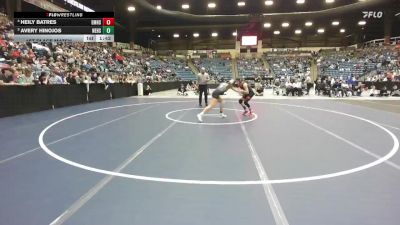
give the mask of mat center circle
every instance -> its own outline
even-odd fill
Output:
[[[203,122],[202,123],[198,123],[196,115],[201,112],[201,108],[188,108],[186,109],[182,109],[176,110],[169,112],[165,115],[166,119],[173,121],[177,123],[197,125],[211,125],[215,126],[230,125],[235,125],[252,122],[253,121],[257,119],[258,119],[258,115],[254,113],[250,116],[242,116],[243,110],[228,108],[224,108],[224,112],[227,111],[231,111],[239,113],[240,116],[233,115],[233,117],[237,118],[236,121],[230,121],[232,115],[228,115],[227,118],[221,118],[220,114],[219,113],[215,113],[214,114],[215,110],[219,110],[219,108],[216,108],[208,113],[204,114],[203,118]],[[192,117],[191,121],[186,121],[181,119],[173,118],[172,114],[179,114],[179,112],[186,112],[188,111],[193,111],[197,112],[193,114],[193,119]],[[214,117],[214,121],[210,121],[210,117]],[[216,117],[220,120],[217,122],[215,122],[215,117]]]
[[[376,122],[357,116],[332,110],[298,105],[264,102],[254,102],[260,104],[266,104],[291,107],[308,109],[336,114],[359,120],[371,124],[387,133],[393,141],[392,149],[385,155],[372,162],[347,170],[319,175],[300,177],[282,179],[260,180],[206,180],[184,179],[160,177],[145,176],[125,173],[123,173],[117,170],[113,171],[93,167],[76,162],[63,157],[57,154],[46,145],[44,139],[46,132],[56,125],[74,118],[96,112],[119,108],[134,107],[134,106],[145,105],[175,103],[179,101],[169,101],[165,102],[140,103],[103,108],[87,111],[69,116],[54,122],[42,130],[38,138],[39,143],[42,150],[55,159],[72,166],[93,172],[107,175],[133,179],[158,182],[186,184],[211,185],[246,185],[269,184],[275,184],[294,183],[327,179],[353,174],[379,165],[385,162],[394,156],[399,151],[399,141],[395,134]],[[191,110],[193,109],[184,109],[182,110],[175,110],[178,111]],[[167,114],[173,114],[175,111],[174,111]],[[196,109],[200,111],[202,109]],[[233,109],[237,111],[241,110]]]

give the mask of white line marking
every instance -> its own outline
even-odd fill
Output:
[[[204,113],[203,117],[220,117],[220,116],[219,112],[218,114],[207,114],[209,113],[205,114]]]
[[[274,219],[277,225],[287,225],[289,224],[282,207],[272,185],[273,184],[263,184],[263,188],[268,201],[269,205],[274,217]],[[254,147],[254,146],[250,139],[244,124],[241,124],[241,129],[243,133],[250,151],[253,160],[261,181],[268,181],[269,179],[265,169],[263,166],[258,154]],[[237,117],[240,121],[240,118],[238,114]]]
[[[2,160],[0,160],[0,164],[6,163],[7,162],[24,156],[31,153],[36,152],[36,151],[41,149],[41,147],[40,146],[33,149],[28,150],[24,152],[10,157]],[[191,101],[169,101],[167,102],[163,102],[143,103],[146,104],[157,104],[170,103],[189,102],[193,102]],[[400,130],[400,128],[394,127],[383,123],[379,123],[379,124],[393,129]],[[48,143],[47,144],[48,146],[52,145],[61,140],[56,140],[56,141]],[[141,103],[139,104],[134,104],[137,105],[144,105]],[[264,103],[268,104],[267,102],[263,102]],[[228,102],[232,102],[234,101],[230,101]],[[257,102],[257,103],[261,103],[261,102]],[[311,99],[314,100],[316,99]]]
[[[324,132],[325,133],[330,135],[341,141],[342,141],[355,148],[377,159],[379,159],[382,157],[362,147],[351,141],[346,139],[347,138],[342,137],[339,135],[320,126],[319,126],[312,122],[306,119],[291,112],[281,108],[277,107],[280,110],[290,115],[307,124]],[[383,163],[385,163],[395,168],[396,169],[400,170],[400,166],[388,160]]]
[[[383,123],[377,123],[383,126],[391,128],[396,130],[400,130],[400,128],[396,127]],[[376,102],[372,102],[368,100],[362,100],[368,102],[374,103]],[[382,101],[387,101],[385,100],[379,100]]]
[[[128,114],[109,121],[92,127],[73,134],[54,141],[46,144],[49,145],[49,146],[57,143],[71,138],[96,129],[112,123],[123,119],[137,114],[139,113],[147,110],[154,107],[155,106],[150,106],[143,109]],[[0,164],[14,159],[17,158],[21,157],[25,155],[33,152],[40,149],[40,147],[38,147],[34,149],[28,151],[11,157],[4,160],[0,161]]]
[[[75,202],[62,214],[49,225],[60,225],[67,221],[73,215],[83,206],[90,200],[116,176],[108,175],[101,180],[87,192],[83,195]],[[138,150],[126,160],[116,168],[112,172],[120,172],[124,169],[151,145],[177,123],[173,122],[165,129],[159,133],[146,143]],[[183,117],[183,115],[180,116]]]
[[[400,130],[400,128],[389,125],[388,124],[380,123],[380,125],[388,127],[396,130]]]
[[[245,181],[247,180],[237,181],[200,180],[178,179],[169,178],[153,177],[122,173],[118,173],[88,166],[69,160],[58,155],[48,148],[44,143],[43,138],[47,131],[57,124],[78,116],[88,114],[95,111],[99,111],[123,107],[129,107],[127,106],[118,106],[99,109],[76,114],[62,119],[55,122],[46,127],[39,135],[38,140],[41,147],[47,154],[56,159],[69,165],[89,171],[103,174],[122,177],[126,178],[158,182],[176,183],[185,184],[214,185],[253,185],[269,183],[271,184],[278,183],[289,183],[313,181],[338,177],[355,173],[368,169],[381,164],[395,155],[399,149],[399,141],[395,135],[389,130],[375,122],[361,117],[345,113],[332,110],[296,105],[284,104],[265,102],[255,102],[253,103],[276,105],[285,106],[315,110],[327,112],[345,116],[363,121],[371,124],[385,131],[393,140],[393,146],[389,153],[376,161],[351,169],[338,172],[306,177],[283,179],[271,180],[265,181],[257,180]]]
[[[28,154],[34,152],[41,149],[39,148],[41,147],[37,147],[33,149],[32,149],[16,155],[10,157],[0,161],[0,164],[10,161],[14,159],[16,159]]]
[[[63,216],[69,212],[67,209],[64,213],[63,213],[52,222],[51,221],[50,225],[54,225],[57,224],[57,223]]]
[[[199,110],[200,112],[199,108],[190,108],[186,109],[183,109],[172,111],[166,114],[165,117],[169,120],[179,123],[185,124],[196,125],[204,125],[217,126],[230,125],[234,125],[252,122],[253,121],[257,119],[258,119],[258,115],[254,113],[253,112],[253,116],[251,119],[243,121],[232,122],[228,122],[224,123],[223,122],[217,123],[212,123],[202,122],[204,123],[186,121],[178,120],[171,117],[170,115],[177,112],[195,110]],[[233,111],[241,111],[237,109],[224,108],[224,110]]]
[[[41,147],[39,146],[33,149],[29,150],[28,150],[24,152],[10,157],[2,160],[0,160],[0,164],[2,164],[15,159],[22,157],[26,155],[34,152],[41,149]],[[154,102],[155,105],[155,103],[160,104],[164,103],[181,102],[193,102],[191,101],[169,101],[167,102]],[[400,128],[394,127],[383,123],[379,123],[379,124],[396,130],[400,130]],[[50,146],[62,140],[61,139],[54,141],[46,144]],[[208,114],[211,115],[219,115],[217,114]],[[139,105],[143,105],[141,104],[136,104]],[[228,102],[232,102],[234,101],[230,101]],[[263,102],[266,103],[268,102]],[[259,101],[258,103],[260,103]],[[151,104],[153,104],[152,102]],[[205,114],[204,116],[206,116]]]
[[[24,152],[10,157],[2,160],[1,159],[0,164],[19,158],[28,154],[36,151],[41,149],[41,147],[40,146],[35,148]],[[129,105],[125,105],[125,107],[133,106],[137,106],[151,104],[160,104],[171,103],[192,102],[190,101],[169,101],[167,102],[158,102],[142,103]],[[76,133],[75,135],[73,135],[56,140],[52,142],[47,143],[49,146],[59,142],[70,138],[77,135]],[[120,119],[118,118],[113,121],[114,122]],[[83,132],[88,132],[86,131],[80,131]],[[136,113],[135,111],[133,115]],[[107,123],[103,124],[106,125],[106,124]],[[102,124],[98,125],[99,126]],[[83,133],[78,133],[81,134]],[[89,129],[91,129],[90,127]]]

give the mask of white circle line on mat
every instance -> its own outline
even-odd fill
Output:
[[[202,180],[182,179],[155,177],[145,176],[130,174],[115,172],[111,171],[88,166],[67,159],[55,153],[47,147],[44,142],[43,138],[47,131],[54,126],[62,122],[75,117],[91,113],[110,109],[143,105],[169,103],[174,103],[172,102],[155,102],[151,103],[144,103],[110,107],[98,109],[72,115],[54,122],[41,131],[38,140],[41,147],[48,155],[62,162],[78,168],[93,172],[107,175],[140,180],[157,182],[202,185],[249,185],[272,184],[297,183],[299,182],[314,181],[338,177],[355,173],[374,167],[388,160],[398,152],[399,148],[399,141],[397,138],[392,132],[375,122],[358,116],[332,110],[310,107],[306,106],[285,104],[265,102],[254,102],[256,103],[277,105],[315,110],[328,112],[345,116],[360,120],[366,122],[375,126],[386,132],[393,139],[393,146],[389,153],[379,159],[367,164],[354,168],[338,172],[320,175],[285,179],[263,180],[228,180],[224,181],[214,180]],[[177,102],[184,102],[182,101],[174,101]]]
[[[228,122],[214,123],[202,122],[204,123],[186,121],[178,120],[171,117],[170,115],[174,113],[185,111],[196,110],[201,110],[198,108],[189,108],[187,109],[183,109],[172,111],[166,114],[165,117],[169,120],[173,121],[174,122],[185,124],[196,125],[216,126],[231,125],[235,125],[252,122],[258,118],[258,115],[254,113],[252,118],[248,120],[239,121],[235,122]],[[240,111],[242,110],[236,109],[224,108],[224,110],[233,111]],[[208,114],[204,114],[205,117]]]

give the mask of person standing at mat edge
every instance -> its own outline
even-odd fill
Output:
[[[202,107],[202,96],[204,92],[205,104],[207,107],[208,105],[208,96],[207,98],[208,92],[208,82],[210,79],[208,72],[207,74],[204,67],[202,67],[200,72],[197,76],[199,91],[199,107]]]

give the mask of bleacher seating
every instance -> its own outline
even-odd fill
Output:
[[[398,67],[395,62],[398,56],[398,52],[392,47],[379,46],[370,48],[338,51],[321,52],[320,57],[318,60],[319,74],[322,76],[342,77],[354,76],[361,77],[367,75],[378,75],[383,74],[388,71],[394,70]]]
[[[195,80],[197,79],[195,74],[192,71],[186,64],[186,63],[177,59],[172,59],[171,62],[174,65],[176,73],[183,81]]]
[[[263,62],[259,59],[239,59],[238,62],[238,73],[239,77],[244,78],[255,77],[259,76],[263,76],[265,75],[267,70],[264,67],[264,66]]]
[[[266,59],[275,75],[276,76],[280,77],[285,76],[303,76],[310,72],[311,66],[311,58],[309,57],[295,56],[288,56],[284,57],[280,56],[275,56],[271,57],[266,57]]]
[[[201,58],[203,59],[198,59],[194,60],[196,68],[197,67],[200,71],[200,68],[204,67],[209,74],[213,77],[217,78],[219,80],[221,79],[228,80],[232,78],[232,64],[230,60],[229,59],[213,58],[214,59],[208,58]]]
[[[153,71],[154,74],[160,74],[161,76],[165,75],[170,76],[174,74],[181,80],[186,81],[195,80],[196,76],[186,64],[184,60],[170,58],[168,59],[154,59],[150,60],[150,66]]]

